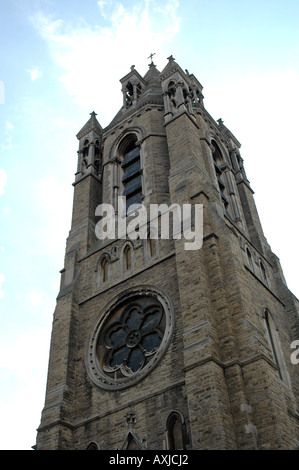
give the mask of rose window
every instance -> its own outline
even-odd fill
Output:
[[[103,371],[110,372],[118,371],[118,375],[130,376],[140,370],[149,361],[151,357],[157,350],[161,343],[163,336],[161,321],[162,319],[162,307],[158,305],[144,307],[139,303],[128,305],[120,316],[119,320],[106,328],[103,335],[104,343]]]
[[[168,344],[173,325],[173,312],[169,300],[147,290],[146,293],[137,295],[133,293],[129,295],[124,295],[125,299],[118,302],[104,315],[95,328],[88,346],[88,370],[93,381],[103,388],[118,389],[126,387],[135,383],[148,373],[160,358],[162,352]]]

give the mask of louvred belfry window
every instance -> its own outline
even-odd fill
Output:
[[[124,158],[122,163],[123,173],[122,181],[124,189],[123,194],[126,198],[126,211],[132,204],[141,204],[142,196],[141,166],[140,163],[140,151],[138,147],[134,146],[135,147],[131,149],[125,153]]]

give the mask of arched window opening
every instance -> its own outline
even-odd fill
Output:
[[[124,250],[123,257],[124,255],[124,270],[126,271],[131,269],[132,267],[132,249],[130,245],[126,245],[125,249]]]
[[[133,86],[129,81],[127,85],[126,88],[126,106],[127,108],[131,106],[132,106],[134,97],[134,93]]]
[[[89,151],[89,141],[87,138],[84,142],[82,152],[83,161],[87,167],[87,159]]]
[[[125,103],[125,107],[128,108],[135,104],[136,104],[136,102],[140,96],[142,91],[142,88],[141,83],[137,83],[132,84],[130,80],[125,87],[124,90]]]
[[[107,281],[108,281],[109,271],[109,262],[107,258],[106,257],[102,260],[101,265],[101,279],[103,283]]]
[[[263,281],[267,286],[269,285],[268,280],[268,278],[266,270],[263,263],[262,262],[261,260],[260,262],[260,266],[261,276]]]
[[[97,444],[93,442],[89,444],[86,450],[99,450]]]
[[[185,449],[183,424],[181,415],[177,412],[173,412],[168,418],[167,423],[167,430],[168,450],[183,450]]]
[[[188,100],[190,96],[190,92],[185,88],[183,88],[183,93],[184,101],[186,105],[188,104]]]
[[[213,156],[214,168],[216,175],[219,189],[222,202],[226,210],[227,210],[229,202],[224,193],[225,191],[225,186],[223,182],[222,175],[221,165],[223,162],[223,158],[220,150],[216,142],[212,140],[212,154]]]
[[[99,140],[95,140],[95,156],[96,158],[100,156],[100,145]]]
[[[95,166],[98,173],[100,169],[100,145],[99,140],[96,140],[95,143]]]
[[[191,89],[189,86],[189,90],[191,97],[192,105],[196,105],[202,103],[203,97],[203,96],[200,90],[197,88],[193,86]]]
[[[176,91],[175,84],[172,80],[168,85],[168,95],[171,102],[174,107],[176,108],[177,105],[175,99]]]
[[[157,242],[155,239],[151,238],[151,234],[149,232],[148,236],[147,241],[148,254],[149,258],[156,256],[157,252]]]
[[[123,182],[123,194],[126,198],[126,212],[130,206],[134,204],[141,204],[142,200],[142,188],[141,169],[140,154],[140,150],[133,139],[132,139],[126,147],[124,152],[122,164],[121,164],[123,171],[122,184]]]
[[[277,341],[276,334],[275,326],[271,317],[269,314],[268,310],[265,310],[265,321],[268,338],[268,339],[273,357],[275,364],[279,367],[278,374],[281,380],[283,379],[281,371],[281,353],[279,350],[279,346]]]
[[[246,249],[247,260],[249,268],[254,272],[254,264],[252,256],[250,251],[248,247]]]

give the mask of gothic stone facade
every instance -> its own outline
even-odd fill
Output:
[[[171,56],[161,73],[152,62],[144,78],[133,67],[122,80],[123,105],[108,127],[102,129],[94,112],[79,134],[78,168],[75,176],[72,224],[67,242],[64,268],[61,273],[61,286],[54,315],[45,403],[37,437],[36,449],[154,449],[297,449],[299,438],[298,399],[299,395],[298,366],[290,361],[292,341],[299,339],[298,299],[287,288],[279,262],[265,238],[240,153],[240,143],[221,121],[215,122],[204,107],[202,87],[194,75],[182,70]],[[100,218],[95,212],[99,204],[108,203],[120,212],[117,201],[122,194],[131,202],[141,203],[148,209],[151,204],[203,204],[203,244],[199,250],[185,250],[185,238],[175,239],[130,237],[100,240],[95,232]]]

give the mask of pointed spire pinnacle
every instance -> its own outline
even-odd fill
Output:
[[[77,138],[80,139],[92,131],[96,131],[98,133],[102,133],[102,128],[96,117],[98,115],[93,110],[90,114],[91,117],[79,132],[77,135]]]
[[[91,118],[90,117],[90,122],[93,126],[98,127],[99,125],[99,124],[96,117],[97,116],[97,112],[96,114],[93,110],[90,114]]]

